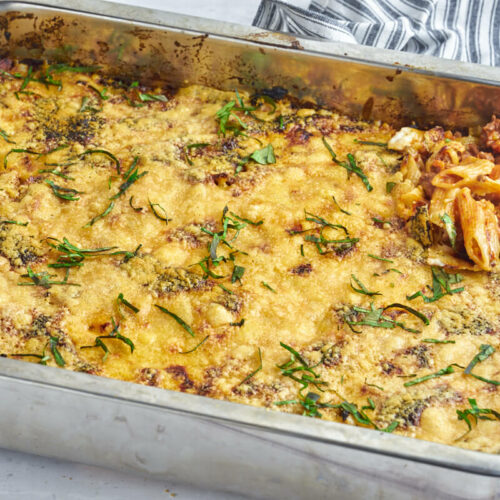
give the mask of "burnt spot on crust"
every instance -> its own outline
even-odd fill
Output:
[[[405,349],[400,353],[404,356],[410,356],[415,357],[416,361],[417,368],[428,368],[430,365],[430,350],[429,346],[422,344],[415,346]]]
[[[135,381],[140,384],[157,387],[160,385],[161,371],[157,369],[149,367],[144,368],[140,369]]]
[[[400,366],[398,366],[391,362],[387,361],[382,361],[380,364],[383,373],[390,376],[391,375],[401,375],[403,372]]]
[[[7,258],[12,266],[17,267],[21,267],[39,260],[43,254],[40,244],[36,241],[34,237],[28,233],[26,229],[20,226],[9,225],[0,223],[0,254]]]
[[[48,326],[51,322],[51,317],[41,314],[33,319],[29,329],[24,335],[25,339],[42,336],[49,336],[50,334],[48,330]]]
[[[85,113],[80,113],[66,117],[59,117],[60,107],[57,98],[52,97],[50,98],[41,98],[34,100],[34,114],[33,121],[30,126],[33,130],[33,140],[39,144],[37,147],[57,145],[66,142],[76,142],[85,146],[90,143],[98,131],[106,121],[103,118],[95,114]]]
[[[307,121],[311,121],[312,125],[320,132],[322,136],[328,136],[334,132],[338,127],[338,125],[332,116],[318,115],[314,115],[311,117],[309,117]]]
[[[290,269],[289,272],[296,275],[301,276],[305,276],[309,275],[312,271],[313,269],[311,264],[309,263],[304,263]]]
[[[166,372],[172,375],[174,379],[180,383],[179,388],[180,391],[185,392],[190,389],[192,389],[195,385],[194,381],[189,378],[187,371],[185,367],[181,365],[172,365],[164,369]]]
[[[286,137],[290,144],[291,145],[303,145],[307,143],[312,135],[312,134],[305,129],[298,125],[294,125],[286,134]]]
[[[128,261],[120,266],[132,279],[141,285],[148,288],[157,295],[195,291],[209,289],[213,286],[213,283],[194,271],[182,268],[167,267],[150,254],[144,254]]]
[[[406,429],[411,426],[419,426],[420,424],[422,414],[428,405],[428,399],[413,399],[410,395],[406,394],[404,395],[391,398],[383,404],[378,416],[377,420],[386,425],[390,424],[393,421],[397,421],[401,427]]]
[[[98,130],[104,122],[102,118],[94,115],[84,114],[69,117],[67,120],[62,121],[54,120],[48,121],[42,124],[42,130],[45,137],[46,141],[57,143],[65,140],[79,143],[85,146],[91,142]]]
[[[205,370],[203,382],[197,387],[196,392],[197,394],[206,396],[214,392],[214,381],[221,376],[222,370],[220,367],[210,367]]]
[[[152,286],[155,291],[160,294],[169,293],[173,293],[185,291],[199,290],[207,288],[209,282],[200,275],[191,271],[180,268],[165,268],[162,273],[158,275]]]
[[[212,222],[208,222],[204,224],[198,223],[189,224],[185,226],[177,228],[171,232],[167,233],[167,241],[176,241],[184,243],[188,245],[192,248],[198,248],[207,244],[210,240],[209,236],[200,229],[203,227],[211,231],[215,231],[215,224]]]
[[[76,359],[74,365],[75,363],[74,369],[75,371],[89,374],[96,375],[100,374],[101,370],[98,368],[93,364],[86,361],[80,359]]]
[[[440,312],[438,320],[439,325],[447,335],[453,335],[468,334],[477,336],[478,335],[486,335],[495,333],[498,329],[499,325],[493,323],[482,315],[479,311],[467,308],[459,310],[454,310],[446,309]]]
[[[334,367],[340,364],[342,360],[342,350],[344,343],[340,342],[330,347],[324,348],[322,350],[323,353],[321,361],[324,366],[328,368]]]
[[[237,294],[233,292],[232,294],[225,292],[218,296],[215,300],[215,302],[221,305],[226,308],[230,312],[238,314],[241,310],[243,306],[244,302],[243,298]]]
[[[266,96],[276,101],[280,101],[286,97],[288,93],[287,89],[279,86],[275,86],[268,89],[263,89],[261,90],[251,98],[252,105],[256,105],[257,99],[261,96]]]

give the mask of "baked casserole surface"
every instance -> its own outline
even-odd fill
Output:
[[[357,120],[287,97],[279,87],[259,95],[194,86],[177,90],[147,89],[137,82],[108,81],[97,68],[19,64],[3,59],[0,89],[0,350],[3,356],[149,385],[321,418],[492,453],[500,452],[500,339],[500,278],[496,271],[498,256],[498,185],[495,155],[500,152],[500,126],[495,118],[482,130],[451,132],[436,127],[427,131],[409,127],[398,131],[383,122]]]

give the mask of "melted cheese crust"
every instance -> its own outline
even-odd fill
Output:
[[[468,398],[476,399],[480,408],[500,409],[497,387],[466,375],[460,370],[407,388],[408,375],[424,376],[456,363],[465,367],[485,343],[499,351],[499,313],[500,281],[495,274],[464,272],[464,291],[427,304],[419,298],[409,303],[405,298],[432,283],[423,247],[411,237],[396,211],[394,196],[386,192],[387,182],[401,182],[400,155],[377,146],[358,144],[354,140],[386,142],[396,133],[387,123],[357,121],[324,109],[302,107],[286,99],[278,101],[276,111],[262,101],[253,116],[238,111],[247,135],[219,134],[215,112],[234,98],[234,94],[194,85],[170,94],[167,102],[153,101],[139,107],[130,106],[123,89],[102,80],[98,74],[61,73],[62,90],[30,81],[25,94],[14,95],[23,81],[3,76],[0,85],[0,127],[15,144],[0,140],[1,158],[15,147],[45,153],[64,143],[69,147],[44,155],[10,153],[6,168],[0,171],[0,219],[29,222],[28,226],[0,223],[0,353],[42,353],[50,336],[59,337],[57,347],[69,369],[283,411],[303,413],[300,404],[274,405],[278,401],[299,399],[300,384],[282,374],[278,367],[291,358],[280,342],[294,348],[324,381],[321,392],[311,384],[306,390],[320,394],[322,403],[352,402],[360,409],[370,398],[375,408],[364,411],[382,429],[396,420],[398,434],[489,452],[500,452],[500,422],[481,419],[470,433],[455,411],[470,408]],[[206,278],[197,263],[207,256],[211,238],[201,227],[220,232],[224,206],[241,217],[264,223],[242,229],[233,245],[244,253],[235,255],[235,263],[246,268],[240,283],[231,283],[232,261],[212,269],[224,279]],[[68,241],[81,248],[115,247],[138,254],[126,262],[123,255],[90,257],[70,271],[69,280],[82,286],[19,286],[28,265],[36,272],[48,271],[61,281],[65,270],[46,268],[61,255],[48,245],[47,237]],[[362,325],[351,331],[343,317],[354,305],[367,308],[372,301],[379,308],[395,302],[410,305],[430,318],[429,326],[402,310],[387,311],[387,315],[422,333]],[[305,220],[304,210],[347,228],[359,242],[349,251],[320,254],[313,242],[296,232],[318,226]],[[104,149],[118,157],[123,173],[138,155],[139,172],[148,172],[116,200],[112,211],[89,228],[83,226],[106,209],[122,182],[112,161],[104,155],[77,156],[88,149]],[[321,139],[324,135],[341,161],[351,152],[374,188],[369,193],[360,178],[333,162]],[[123,342],[107,338],[108,356],[99,348],[81,349],[112,330],[111,317],[119,323],[119,332],[134,342],[134,352]],[[272,143],[277,161],[268,165],[250,161],[235,175],[240,159]],[[497,352],[474,368],[474,374],[500,380],[500,356]],[[333,407],[319,410],[324,419],[355,424],[352,415]],[[56,197],[45,180],[79,191],[77,202]],[[352,273],[370,290],[383,294],[371,297],[356,293],[350,285]],[[193,328],[194,338],[154,304],[168,308]],[[169,219],[168,224],[154,216],[148,202],[163,206]],[[119,293],[140,310],[137,314],[122,305],[120,317],[116,300]],[[49,163],[59,163],[68,180],[38,170],[56,168]],[[108,87],[108,99],[102,101],[89,86]],[[259,366],[258,348],[262,354],[262,369],[246,382],[240,383]],[[455,344],[424,343],[423,338],[454,340]],[[211,146],[190,149],[188,162],[185,146],[205,142]],[[324,237],[339,238],[343,232],[327,228]],[[79,111],[85,96],[93,110]],[[228,249],[220,244],[217,254],[228,256]],[[188,355],[180,352],[191,350],[208,335],[205,342]],[[26,73],[27,68],[19,65],[9,71]],[[48,348],[48,365],[57,366]],[[216,284],[221,283],[233,293],[227,293]],[[245,104],[251,97],[241,92]],[[261,285],[267,282],[276,293]]]

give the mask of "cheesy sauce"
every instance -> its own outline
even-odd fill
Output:
[[[443,293],[439,300],[406,299],[417,291],[432,297],[433,274],[423,247],[396,212],[395,192],[400,181],[401,154],[383,147],[396,132],[386,123],[360,121],[284,97],[276,90],[265,98],[192,85],[174,92],[105,80],[98,72],[36,69],[27,81],[28,66],[2,61],[0,88],[0,156],[5,159],[0,171],[0,353],[6,356],[157,387],[391,431],[399,434],[492,453],[500,452],[499,386],[464,373],[464,369],[486,344],[496,351],[474,365],[471,372],[491,381],[500,381],[500,279],[492,272],[444,273],[457,293]],[[472,431],[460,414],[473,409],[470,399],[484,412],[467,414]]]

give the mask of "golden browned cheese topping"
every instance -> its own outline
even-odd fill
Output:
[[[409,155],[404,146],[399,151],[386,147],[397,132],[385,123],[360,121],[286,98],[275,91],[260,97],[193,86],[174,92],[108,81],[89,68],[33,68],[3,60],[0,87],[0,308],[0,353],[15,358],[170,389],[367,427],[487,452],[500,452],[500,340],[500,277],[494,273],[494,254],[478,254],[483,266],[441,267],[429,219],[429,200],[419,188],[423,178],[410,178]],[[459,229],[462,248],[466,222],[457,211],[449,216]],[[477,183],[458,199],[462,206],[481,201],[472,197]],[[494,210],[483,200],[480,207],[496,222]],[[453,140],[480,146],[479,136]]]

